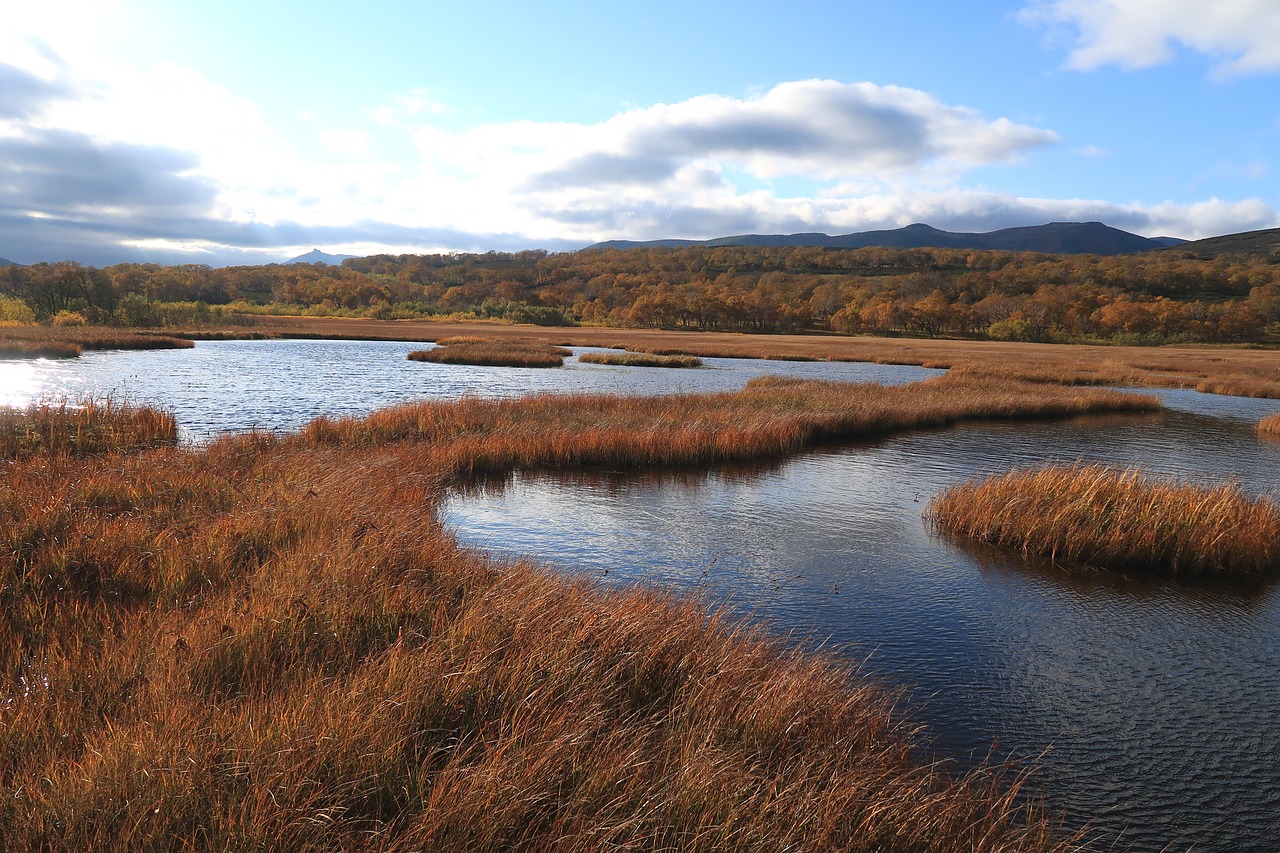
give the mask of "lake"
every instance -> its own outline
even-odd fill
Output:
[[[969,477],[1038,462],[1099,461],[1212,482],[1237,479],[1250,492],[1274,496],[1280,484],[1280,444],[1260,438],[1253,427],[1280,403],[1168,390],[1165,412],[1025,424],[974,424],[829,447],[777,464],[624,476],[605,471],[514,477],[452,495],[442,513],[461,543],[501,554],[524,555],[613,584],[656,583],[695,591],[790,634],[838,650],[870,674],[904,691],[908,715],[925,725],[930,752],[966,763],[989,756],[1030,760],[1038,769],[1033,779],[1048,807],[1121,849],[1274,850],[1280,825],[1280,595],[1272,582],[1197,585],[1129,579],[962,547],[932,534],[920,514],[937,490]],[[767,373],[858,381],[907,382],[938,373],[916,367],[708,359],[706,369],[670,370],[571,364],[555,371],[407,363],[403,356],[423,343],[260,341],[199,343],[193,351],[88,354],[78,361],[0,365],[0,401],[110,393],[174,409],[190,442],[246,428],[294,429],[318,414],[359,414],[406,399],[580,391],[635,394],[731,390]]]

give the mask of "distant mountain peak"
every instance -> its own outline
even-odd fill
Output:
[[[8,260],[0,257],[0,267],[17,265],[13,262]]]
[[[296,257],[284,262],[285,265],[300,263],[321,263],[329,265],[340,265],[343,260],[358,257],[353,255],[336,255],[323,252],[317,248],[305,254]]]

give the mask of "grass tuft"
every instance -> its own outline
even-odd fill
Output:
[[[86,399],[73,403],[65,399],[59,402],[41,402],[25,407],[0,407],[0,457],[9,459],[41,455],[80,456],[120,451],[128,452],[176,443],[178,432],[174,414],[156,409],[117,402],[109,397],[103,400]]]
[[[1209,486],[1148,477],[1137,469],[1117,470],[1098,464],[1022,469],[952,487],[933,499],[926,514],[935,529],[948,534],[1068,562],[1083,563],[1123,572],[1181,576],[1241,574],[1270,575],[1280,569],[1280,509],[1267,499],[1250,497],[1236,484]]]
[[[578,360],[583,363],[639,367],[694,368],[702,366],[702,360],[696,356],[678,355],[660,355],[627,352],[623,353],[583,353]]]
[[[515,340],[501,340],[476,336],[457,336],[438,339],[436,349],[409,352],[407,358],[413,361],[449,364],[539,368],[562,367],[564,357],[572,354],[568,349],[543,343]]]
[[[1280,413],[1264,416],[1259,422],[1257,426],[1258,431],[1263,434],[1280,436]]]

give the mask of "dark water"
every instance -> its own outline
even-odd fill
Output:
[[[912,715],[927,725],[937,753],[961,758],[1010,755],[1031,760],[1040,768],[1034,778],[1050,808],[1066,812],[1073,828],[1088,824],[1098,841],[1125,849],[1277,850],[1280,840],[1280,592],[1270,583],[1201,587],[1083,572],[957,547],[930,534],[920,513],[940,488],[974,475],[1042,461],[1097,460],[1210,481],[1238,479],[1250,492],[1272,494],[1280,484],[1280,445],[1256,437],[1256,419],[1280,405],[1177,393],[1168,396],[1177,409],[1157,415],[1091,418],[1051,424],[983,425],[920,433],[819,452],[775,466],[636,478],[602,475],[514,480],[452,499],[445,515],[462,541],[500,552],[524,554],[621,583],[655,582],[699,589],[777,626],[832,643],[877,675],[908,690]]]
[[[1274,495],[1280,486],[1280,444],[1259,439],[1253,426],[1280,403],[1165,391],[1166,413],[1103,417],[1048,424],[973,425],[824,450],[776,465],[624,478],[604,473],[537,479],[522,478],[451,499],[445,515],[462,541],[501,552],[525,554],[614,582],[663,583],[704,592],[785,631],[822,639],[909,693],[910,713],[928,727],[935,752],[965,760],[994,754],[1030,759],[1047,805],[1120,849],[1277,850],[1280,831],[1280,594],[1272,583],[1201,587],[1080,572],[958,547],[929,534],[920,513],[937,490],[972,475],[1040,461],[1098,460],[1214,482],[1236,478],[1251,492]],[[359,414],[409,399],[593,390],[632,394],[735,389],[757,374],[781,374],[860,381],[908,382],[937,373],[917,368],[708,359],[707,369],[669,370],[570,364],[558,371],[462,367],[405,362],[413,342],[206,342],[189,351],[88,354],[75,362],[0,362],[0,403],[109,393],[174,409],[189,440],[202,440],[225,430],[297,428],[319,414]]]

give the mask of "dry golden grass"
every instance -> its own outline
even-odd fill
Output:
[[[1280,510],[1269,500],[1247,496],[1236,484],[1205,486],[1168,479],[1152,479],[1135,469],[1121,471],[1098,465],[1021,469],[1003,475],[968,482],[944,491],[931,502],[927,514],[935,528],[948,534],[1070,562],[1084,563],[1120,571],[1177,575],[1274,574],[1280,567]]]
[[[75,344],[63,342],[10,341],[0,342],[0,360],[45,358],[52,359],[78,358],[82,351],[81,347]]]
[[[1049,819],[1019,804],[1020,776],[995,767],[960,776],[912,760],[915,731],[894,711],[894,697],[828,654],[796,649],[760,629],[662,592],[609,590],[526,563],[497,563],[458,548],[432,512],[448,483],[467,470],[626,458],[641,462],[714,457],[724,423],[721,406],[750,419],[743,434],[785,437],[756,446],[769,454],[850,430],[882,431],[969,417],[1042,416],[1130,405],[1109,392],[962,381],[922,389],[937,411],[926,414],[898,389],[765,381],[738,395],[647,401],[582,398],[408,406],[358,421],[322,421],[295,437],[251,435],[133,455],[31,457],[0,468],[0,591],[0,835],[7,849],[378,849],[1011,851],[1069,849]],[[665,411],[665,425],[680,424],[667,448],[647,417]]]
[[[1257,428],[1260,433],[1280,436],[1280,413],[1264,416],[1258,424]]]
[[[28,346],[77,347],[82,350],[114,349],[133,350],[156,349],[186,349],[195,346],[192,340],[172,335],[109,327],[62,327],[35,325],[0,327],[0,349],[9,348],[15,349]],[[51,357],[75,357],[69,355]]]
[[[63,455],[78,456],[116,451],[128,452],[176,443],[178,434],[176,419],[171,413],[148,407],[140,407],[108,399],[102,400],[44,402],[22,408],[0,407],[0,458],[8,459],[37,455]]]
[[[678,368],[694,368],[702,366],[702,360],[695,356],[671,355],[657,355],[653,354],[624,352],[625,353],[583,353],[578,360],[583,363],[622,366]]]
[[[564,357],[571,354],[569,350],[549,344],[514,340],[503,340],[474,336],[453,336],[439,339],[437,348],[410,352],[406,358],[413,361],[450,364],[536,368],[562,367]]]
[[[517,468],[604,465],[622,467],[715,463],[778,457],[824,441],[878,435],[897,430],[945,426],[969,419],[1060,417],[1110,411],[1151,411],[1159,406],[1153,398],[1108,390],[1058,387],[956,374],[902,387],[763,378],[734,393],[632,397],[597,395],[545,395],[513,400],[464,400],[456,402],[418,402],[385,409],[366,418],[316,419],[295,439],[306,443],[369,446],[409,440],[436,444],[456,476],[501,473]]]

